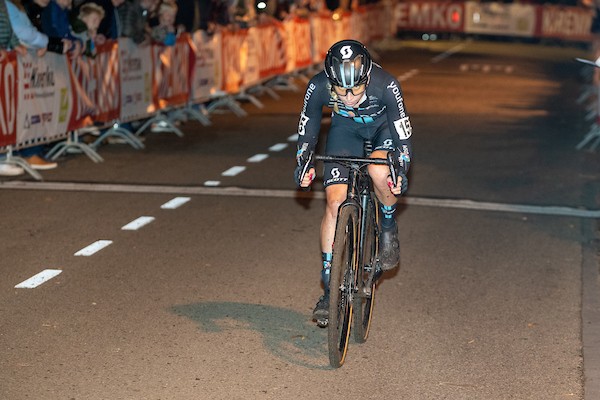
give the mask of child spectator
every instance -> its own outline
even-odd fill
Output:
[[[177,4],[165,2],[159,6],[158,14],[159,24],[152,29],[152,39],[157,42],[168,46],[172,46],[175,44],[177,33],[175,27],[175,20],[177,12]]]
[[[96,53],[96,41],[99,25],[105,15],[104,9],[99,5],[95,3],[85,3],[80,8],[78,18],[86,25],[86,30],[78,34],[78,37],[82,40],[85,45],[84,55],[91,57],[94,57]]]

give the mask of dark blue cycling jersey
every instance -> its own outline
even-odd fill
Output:
[[[318,138],[322,115],[322,109],[325,105],[333,110],[332,118],[342,117],[359,124],[370,124],[381,118],[386,118],[394,148],[398,149],[401,167],[406,173],[409,168],[412,151],[411,139],[412,129],[408,114],[405,108],[401,87],[397,79],[377,65],[373,64],[367,88],[358,106],[354,108],[346,106],[333,91],[330,83],[324,72],[317,73],[310,81],[305,92],[304,101],[298,128],[298,156],[307,151],[314,151]]]

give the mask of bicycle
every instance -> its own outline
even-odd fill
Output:
[[[393,182],[397,181],[392,154],[388,153],[388,158],[373,158],[315,155],[316,160],[339,163],[350,168],[346,200],[339,206],[337,218],[329,283],[330,292],[329,319],[317,321],[318,326],[328,327],[328,344],[330,365],[336,369],[344,363],[347,350],[350,331],[354,332],[354,340],[358,343],[363,343],[367,340],[371,323],[376,283],[382,272],[378,264],[379,212],[378,200],[373,191],[372,181],[365,167],[371,164],[388,165]]]

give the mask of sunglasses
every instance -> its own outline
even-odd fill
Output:
[[[339,96],[347,96],[350,91],[355,97],[364,93],[366,89],[366,83],[362,84],[358,85],[351,88],[345,88],[338,86],[333,85],[333,89],[335,93]]]

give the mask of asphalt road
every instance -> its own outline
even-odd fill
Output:
[[[377,48],[378,61],[401,79],[414,130],[415,155],[408,194],[397,218],[401,229],[402,269],[386,276],[378,289],[371,335],[365,344],[351,343],[345,366],[335,371],[328,366],[326,332],[310,322],[311,311],[320,293],[318,231],[324,202],[318,182],[309,199],[296,194],[291,175],[295,150],[293,140],[303,96],[302,80],[296,80],[299,91],[278,91],[279,100],[262,93],[263,110],[244,102],[248,116],[240,118],[227,111],[212,114],[210,128],[190,120],[182,126],[183,139],[167,133],[146,133],[143,151],[112,143],[98,148],[105,161],[97,164],[80,154],[63,157],[57,170],[43,172],[44,183],[25,177],[1,180],[0,347],[0,399],[343,399],[594,399],[598,391],[598,313],[597,219],[600,164],[596,153],[574,149],[588,130],[585,105],[576,102],[585,82],[573,57],[587,57],[585,50],[510,43],[468,42],[391,42]],[[47,268],[61,273],[33,289],[14,287]],[[89,257],[74,254],[100,239],[112,242]],[[141,216],[155,218],[135,231],[121,228]],[[173,209],[160,208],[178,196],[188,201]],[[236,175],[221,175],[235,166],[246,168]]]

